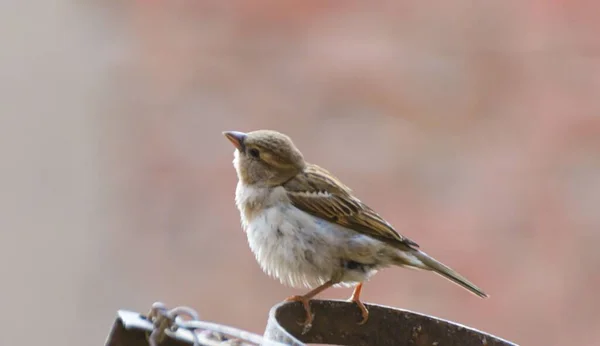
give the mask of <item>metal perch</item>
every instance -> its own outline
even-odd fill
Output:
[[[240,345],[291,345],[298,346],[310,343],[345,345],[408,345],[471,346],[480,345],[503,346],[517,346],[515,344],[492,335],[455,323],[433,317],[404,310],[376,305],[366,304],[370,312],[368,323],[361,325],[357,324],[361,317],[355,305],[345,301],[313,300],[310,305],[315,317],[311,328],[303,334],[303,328],[298,322],[303,320],[305,313],[301,303],[282,303],[273,307],[270,312],[264,336],[258,335],[230,327],[197,320],[192,316],[196,313],[178,314],[182,311],[192,311],[188,308],[176,308],[168,311],[161,303],[156,303],[148,316],[128,311],[119,311],[117,318],[107,339],[106,346],[144,346],[151,345],[170,346],[235,344]],[[193,319],[181,319],[182,314]]]
[[[305,315],[304,309],[300,303],[284,303],[276,305],[271,310],[267,327],[264,336],[267,339],[284,343],[290,345],[303,345],[307,343],[313,343],[343,345],[404,345],[477,346],[481,345],[502,346],[517,346],[515,344],[497,337],[456,323],[409,311],[377,305],[365,304],[370,311],[369,318],[366,324],[362,325],[357,324],[361,317],[356,305],[347,301],[324,300],[312,300],[311,309],[315,316],[312,327],[307,333],[302,334],[303,329],[296,321],[302,321]]]

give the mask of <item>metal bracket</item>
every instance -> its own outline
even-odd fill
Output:
[[[153,324],[144,316],[138,313],[124,310],[119,310],[115,321],[108,337],[105,343],[106,346],[149,346],[148,336],[153,330]],[[190,331],[180,329],[174,332],[175,337],[167,337],[161,342],[161,346],[188,346],[193,345],[193,338]]]

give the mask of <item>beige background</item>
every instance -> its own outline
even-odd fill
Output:
[[[32,3],[9,1],[0,3],[0,266],[3,313],[0,318],[0,344],[102,344],[118,308],[146,311],[154,301],[195,307],[205,319],[261,333],[269,306],[301,290],[288,289],[261,273],[246,244],[233,202],[235,182],[230,144],[220,135],[223,130],[277,129],[291,135],[309,160],[328,167],[403,233],[486,289],[493,298],[482,301],[433,275],[397,269],[383,271],[364,288],[365,301],[415,310],[464,323],[526,345],[594,345],[599,337],[600,238],[600,50],[597,3],[508,1],[485,4],[459,0],[443,5],[404,1],[345,2],[293,1],[284,6],[277,1],[233,2],[179,1],[65,1]],[[322,297],[342,299],[351,291],[336,288]]]

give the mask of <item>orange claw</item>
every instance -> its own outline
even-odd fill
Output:
[[[313,319],[313,315],[312,315],[309,302],[310,302],[310,298],[308,298],[305,296],[301,296],[297,295],[299,296],[294,296],[290,297],[285,300],[287,302],[301,302],[305,310],[306,314],[306,319],[304,322],[300,323],[299,324],[305,327],[310,326],[312,323]]]
[[[363,283],[359,283],[355,288],[352,295],[349,300],[350,301],[356,303],[360,310],[361,311],[362,319],[358,324],[361,325],[366,323],[368,319],[369,315],[369,312],[365,305],[360,301],[360,296],[362,289]]]
[[[313,318],[311,311],[309,302],[313,298],[318,294],[328,288],[332,287],[336,283],[331,280],[325,283],[302,296],[293,296],[286,299],[285,301],[290,302],[301,302],[306,312],[306,320],[302,323],[300,325],[304,326],[303,334],[307,332],[310,328],[312,324]]]

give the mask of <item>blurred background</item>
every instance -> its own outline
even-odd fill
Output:
[[[364,301],[409,309],[462,323],[525,345],[597,345],[599,337],[600,231],[600,2],[584,1],[421,2],[413,1],[231,1],[60,1],[52,2],[3,2],[0,6],[0,170],[0,274],[3,312],[0,316],[0,339],[4,345],[30,344],[42,338],[45,345],[103,344],[118,308],[146,312],[154,301],[191,306],[200,312],[202,318],[262,334],[269,308],[288,296],[305,292],[287,288],[262,273],[249,249],[233,199],[236,181],[231,144],[220,135],[223,130],[275,129],[289,134],[310,161],[327,167],[404,234],[485,289],[492,297],[483,301],[432,274],[398,269],[384,270],[364,287]],[[322,298],[346,299],[350,289],[331,289]]]

